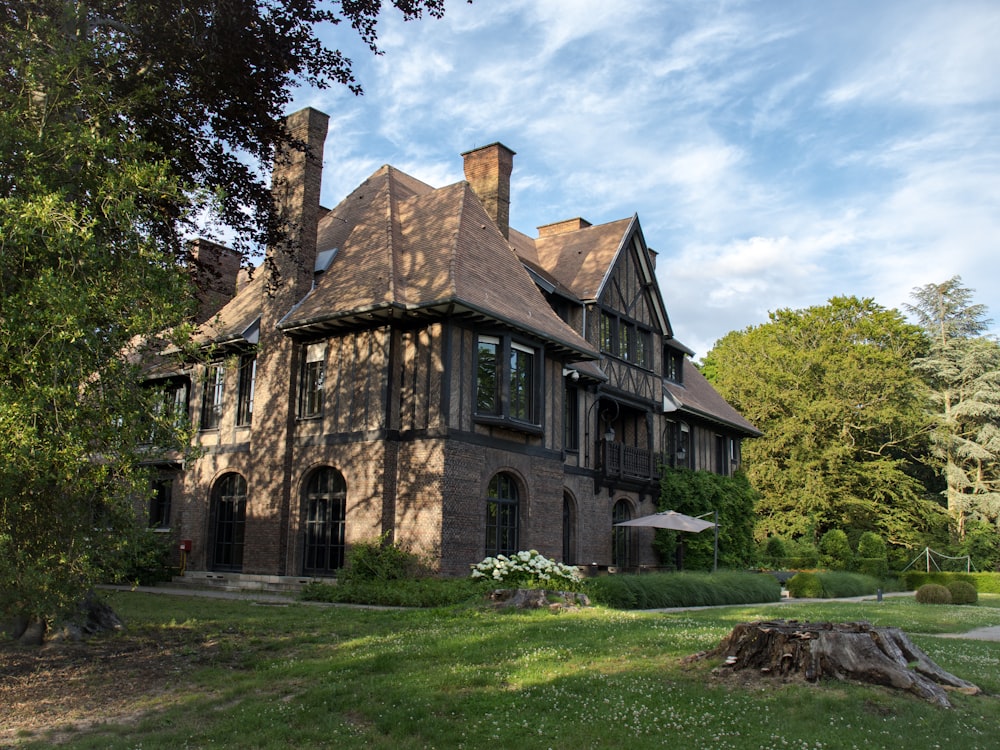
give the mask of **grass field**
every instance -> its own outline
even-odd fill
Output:
[[[118,592],[109,598],[130,626],[126,631],[69,650],[38,653],[31,675],[9,646],[0,651],[0,674],[13,671],[28,695],[0,689],[0,717],[43,711],[0,737],[0,746],[98,748],[488,748],[798,748],[888,748],[969,750],[1000,747],[1000,643],[930,636],[1000,623],[1000,596],[984,596],[975,607],[917,605],[911,598],[866,602],[727,607],[672,613],[625,612],[594,608],[577,611],[502,613],[476,606],[434,610],[376,610],[294,603],[285,606]],[[764,678],[735,679],[712,671],[719,664],[685,658],[711,648],[739,621],[779,618],[807,620],[860,620],[900,627],[943,668],[984,688],[983,696],[954,695],[952,710],[935,708],[911,696],[883,688],[840,683],[784,684]],[[76,666],[76,671],[59,674],[59,653]],[[53,680],[43,681],[43,669],[53,671]]]

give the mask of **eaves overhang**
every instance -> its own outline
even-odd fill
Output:
[[[600,355],[595,349],[532,326],[469,303],[451,298],[415,305],[408,305],[397,303],[379,303],[332,314],[325,314],[306,319],[282,321],[277,327],[292,337],[309,338],[352,327],[377,325],[394,321],[415,320],[438,320],[452,317],[479,323],[493,323],[530,336],[545,343],[549,349],[565,357],[571,357],[577,360],[597,360]]]

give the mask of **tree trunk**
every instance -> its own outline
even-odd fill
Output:
[[[701,655],[705,657],[725,656],[725,663],[721,670],[756,670],[763,675],[779,676],[786,679],[802,678],[811,683],[827,678],[876,684],[908,691],[938,706],[951,707],[946,691],[955,690],[968,694],[981,693],[978,687],[941,669],[898,628],[874,627],[866,622],[840,623],[816,623],[776,620],[738,624],[716,649]]]

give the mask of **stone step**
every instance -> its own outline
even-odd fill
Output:
[[[188,570],[184,575],[176,576],[166,585],[175,588],[212,589],[228,591],[252,591],[296,595],[307,583],[314,582],[336,583],[336,579],[316,578],[305,576],[284,576]]]

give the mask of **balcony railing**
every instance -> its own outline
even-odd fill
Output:
[[[649,450],[622,444],[617,442],[602,440],[601,443],[603,472],[606,477],[610,478],[640,480],[645,481],[659,479],[659,454]]]

